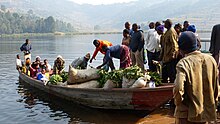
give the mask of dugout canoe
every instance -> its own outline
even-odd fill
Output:
[[[136,89],[122,88],[107,89],[97,88],[88,89],[82,88],[73,88],[69,85],[64,86],[54,85],[49,84],[45,86],[44,83],[38,80],[32,78],[20,72],[19,73],[19,81],[26,83],[38,89],[67,100],[86,106],[94,108],[107,109],[117,109],[138,110],[145,110],[152,111],[157,108],[161,106],[170,100],[173,96],[173,84],[167,84],[159,87],[153,88],[140,88]]]

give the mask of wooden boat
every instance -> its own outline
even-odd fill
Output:
[[[19,77],[20,81],[24,82],[34,87],[64,99],[69,100],[76,103],[94,108],[109,109],[120,109],[141,110],[147,110],[151,111],[161,106],[170,100],[173,96],[172,90],[173,88],[173,84],[166,84],[166,85],[154,88],[140,88],[136,89],[122,88],[107,89],[97,88],[90,89],[80,88],[72,88],[72,87],[68,85],[64,86],[54,85],[49,84],[45,86],[44,83],[38,80],[32,78],[20,72],[19,73]]]

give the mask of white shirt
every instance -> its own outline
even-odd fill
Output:
[[[47,69],[50,71],[51,70],[51,66],[48,62],[47,67]]]
[[[149,29],[147,32],[146,38],[145,49],[146,49],[151,52],[156,52],[160,51],[160,34],[159,36],[155,29]]]
[[[21,59],[16,59],[16,65],[20,67],[22,67],[22,64]]]

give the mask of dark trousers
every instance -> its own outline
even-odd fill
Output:
[[[157,71],[156,65],[152,63],[154,62],[151,60],[155,60],[158,61],[159,59],[160,52],[153,52],[147,51],[147,55],[148,61],[149,70],[155,72]]]
[[[166,63],[163,63],[162,70],[162,82],[164,83],[168,83],[168,77],[170,79],[170,83],[174,83],[174,81],[176,77],[176,69],[177,59],[175,59],[171,61]]]

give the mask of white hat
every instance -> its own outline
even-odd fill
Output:
[[[63,59],[64,58],[60,55],[58,55],[57,58],[59,58]]]
[[[40,56],[36,56],[36,60],[38,57],[40,61],[41,60]]]

